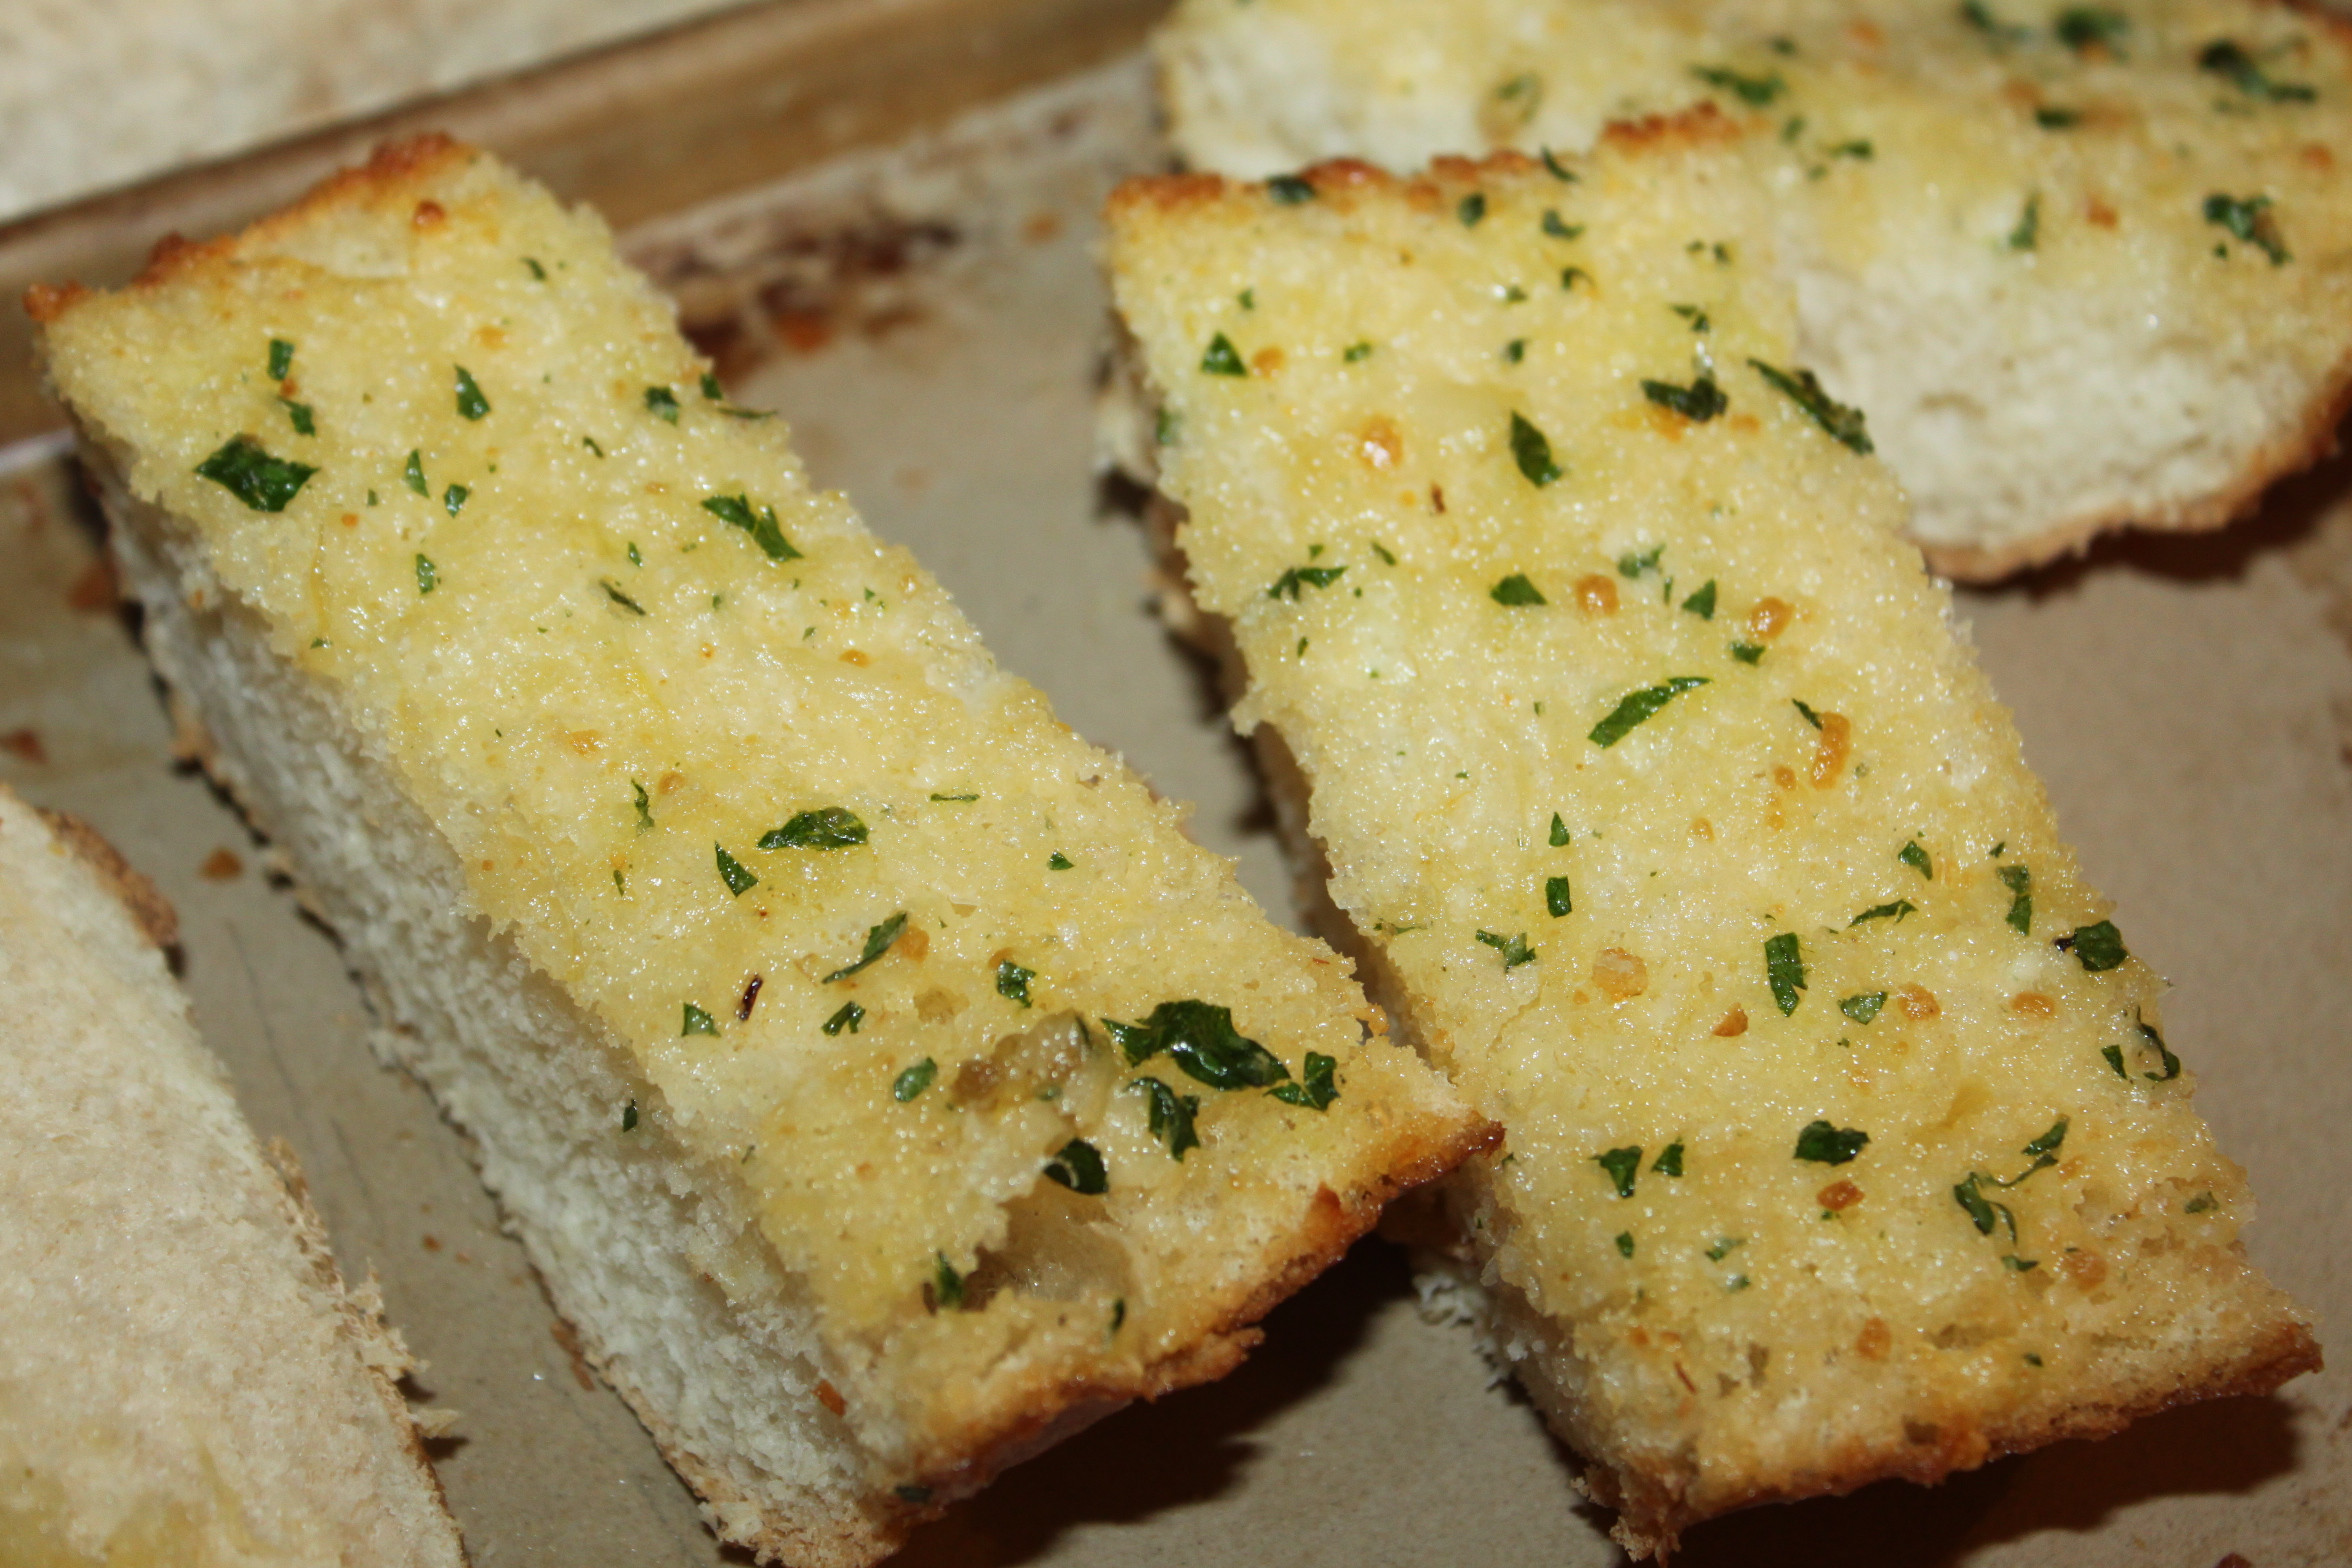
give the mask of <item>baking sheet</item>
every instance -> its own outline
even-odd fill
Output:
[[[1040,684],[1082,734],[1125,753],[1163,792],[1198,803],[1192,826],[1281,917],[1289,886],[1248,761],[1218,720],[1208,676],[1155,625],[1143,533],[1096,482],[1089,412],[1104,323],[1093,214],[1111,179],[1153,160],[1146,75],[1131,61],[1064,83],[890,154],[858,154],[779,186],[642,225],[624,237],[630,253],[688,301],[688,328],[718,356],[737,398],[783,409],[819,482],[846,487],[879,533],[910,546],[959,598],[1006,666]],[[2351,1319],[2352,1098],[2337,991],[2352,971],[2352,464],[2292,484],[2255,522],[2210,539],[2129,541],[1998,591],[1963,595],[1960,607],[2094,882],[2114,895],[2136,949],[2175,981],[2167,1030],[2203,1083],[2197,1101],[2263,1201],[2251,1252],[2317,1315],[2323,1343]],[[187,986],[257,1128],[294,1145],[348,1271],[379,1274],[392,1319],[429,1364],[419,1390],[463,1416],[438,1465],[479,1568],[728,1562],[628,1411],[579,1366],[530,1271],[420,1087],[373,1061],[363,1001],[227,803],[172,757],[169,720],[94,562],[95,524],[64,462],[20,447],[0,493],[0,775],[32,800],[89,817],[180,906]],[[1601,1565],[1622,1560],[1568,1483],[1571,1462],[1459,1331],[1421,1323],[1398,1255],[1372,1241],[1270,1318],[1267,1344],[1231,1379],[1122,1414],[1023,1467],[915,1538],[905,1565],[1410,1564]],[[1692,1531],[1683,1565],[2047,1565],[2352,1563],[2352,1374],[2330,1370],[2266,1399],[2226,1400],[2157,1417],[2101,1444],[2068,1443],[1924,1490],[1892,1482],[1848,1498],[1759,1510]]]

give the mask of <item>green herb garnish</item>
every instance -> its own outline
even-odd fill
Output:
[[[701,503],[703,508],[730,525],[746,531],[769,558],[776,561],[799,559],[803,556],[782,534],[775,510],[771,507],[754,508],[746,494],[708,496]]]
[[[2120,1045],[2110,1044],[2101,1048],[2101,1054],[2119,1078],[2129,1081],[2129,1074],[2123,1062],[2123,1049]]]
[[[1049,855],[1047,864],[1049,870],[1058,871],[1073,869],[1075,863],[1062,852],[1058,850]]]
[[[653,828],[655,823],[649,809],[649,796],[641,782],[632,779],[631,782],[637,819],[637,831],[645,831]]]
[[[2128,953],[2117,929],[2112,922],[2104,921],[2076,928],[2060,945],[2070,946],[2085,971],[2094,973],[2115,969],[2127,959]]]
[[[2012,901],[2006,916],[2006,923],[2021,934],[2030,935],[2033,911],[2031,870],[2022,864],[1999,867],[1996,875],[2012,894]]]
[[[1572,904],[1570,880],[1565,874],[1548,877],[1545,884],[1545,896],[1547,911],[1554,918],[1564,917],[1572,913]]]
[[[1635,1240],[1631,1232],[1621,1232],[1614,1238],[1614,1243],[1621,1256],[1630,1260],[1635,1254]]]
[[[1967,1178],[1953,1188],[1954,1199],[1965,1212],[1980,1234],[1990,1235],[1997,1224],[2005,1224],[2014,1245],[2019,1238],[2014,1213],[2007,1205],[1986,1198],[1979,1187],[1985,1178],[1972,1171]]]
[[[1959,10],[1964,20],[1997,44],[2023,43],[2031,38],[2031,28],[1998,22],[1982,0],[1964,0]]]
[[[414,555],[414,569],[419,595],[429,594],[437,587],[438,575],[436,565],[421,552]]]
[[[2034,110],[2035,123],[2041,128],[2051,130],[2071,129],[2080,123],[2082,116],[2079,111],[2064,107],[2042,106]]]
[[[2209,1189],[2184,1204],[2182,1212],[2186,1214],[2197,1214],[2211,1211],[2218,1207],[2217,1201]]]
[[[1345,570],[1345,566],[1307,566],[1286,569],[1267,591],[1267,597],[1273,599],[1287,598],[1295,602],[1305,587],[1323,588],[1334,584]]]
[[[267,362],[269,379],[274,382],[283,382],[290,375],[296,346],[288,340],[273,338],[269,340]]]
[[[1539,157],[1545,168],[1557,179],[1565,183],[1578,183],[1578,175],[1563,165],[1549,147],[1539,147]]]
[[[2206,221],[2221,227],[2240,240],[2259,247],[2275,265],[2282,265],[2292,259],[2283,242],[2271,213],[2272,201],[2268,196],[2254,196],[2241,199],[2217,193],[2205,198],[2203,213]]]
[[[2103,7],[2079,6],[2060,11],[2054,29],[2059,39],[2076,53],[2084,53],[2096,47],[2121,55],[2120,42],[2129,29],[2128,19],[2120,12]]]
[[[1186,1150],[1200,1146],[1195,1121],[1200,1102],[1197,1097],[1179,1094],[1158,1077],[1146,1075],[1131,1081],[1128,1087],[1143,1090],[1147,1097],[1149,1130],[1152,1135],[1166,1142],[1171,1158],[1181,1161]]]
[[[1770,105],[1787,90],[1785,80],[1775,71],[1762,76],[1744,75],[1728,68],[1692,66],[1692,75],[1710,86],[1731,93],[1750,106],[1763,107]]]
[[[879,960],[903,932],[909,915],[902,910],[869,930],[860,957],[851,963],[824,976],[820,983],[832,983],[856,974]]]
[[[727,852],[722,845],[714,844],[717,871],[732,895],[737,897],[758,883],[759,878]]]
[[[2171,1052],[2160,1033],[2135,1013],[2136,1023],[2144,1041],[2158,1052],[2163,1071],[2159,1073],[2150,1073],[2142,1075],[2150,1081],[2165,1082],[2177,1078],[2183,1066],[2178,1056]]]
[[[491,405],[468,370],[458,365],[455,369],[455,407],[460,416],[472,421],[479,421],[491,411]]]
[[[681,1036],[702,1035],[715,1036],[721,1031],[712,1015],[690,1002],[683,1004],[683,1016]]]
[[[1305,1056],[1300,1081],[1277,1084],[1269,1093],[1278,1100],[1298,1107],[1324,1110],[1339,1096],[1335,1079],[1336,1059],[1326,1054],[1310,1051]]]
[[[919,1096],[936,1080],[937,1064],[931,1057],[925,1057],[900,1072],[893,1081],[891,1096],[900,1103],[909,1103]]]
[[[626,1104],[621,1120],[621,1127],[624,1132],[633,1132],[639,1124],[640,1118],[638,1107],[633,1098]]]
[[[1728,408],[1728,399],[1711,376],[1702,374],[1688,387],[1647,379],[1641,381],[1642,390],[1649,401],[1695,422],[1706,422],[1723,413]]]
[[[822,1032],[828,1036],[838,1036],[845,1029],[855,1036],[866,1012],[860,1004],[853,1001],[844,1004],[821,1026]]]
[[[1680,1178],[1685,1174],[1684,1165],[1685,1144],[1678,1140],[1665,1148],[1657,1157],[1650,1167],[1654,1174],[1672,1178]]]
[[[279,401],[287,411],[291,425],[298,434],[306,436],[315,436],[316,431],[314,410],[311,405],[280,397]]]
[[[1793,1014],[1801,999],[1799,993],[1808,988],[1807,974],[1802,958],[1800,939],[1795,933],[1781,933],[1767,940],[1765,947],[1768,982],[1777,1006],[1784,1016]]]
[[[1511,416],[1510,443],[1516,464],[1526,479],[1537,488],[1545,487],[1563,477],[1565,470],[1555,461],[1548,440],[1542,432],[1516,410]]]
[[[1507,938],[1497,933],[1481,929],[1475,932],[1475,939],[1482,944],[1495,948],[1502,954],[1505,972],[1524,964],[1537,961],[1538,953],[1527,945],[1524,933]]]
[[[1618,1198],[1630,1198],[1633,1194],[1643,1151],[1638,1145],[1609,1150],[1592,1158],[1610,1175]]]
[[[1035,976],[1035,972],[1018,965],[1009,960],[999,962],[995,977],[995,988],[998,994],[1027,1008],[1033,1005],[1027,989]]]
[[[599,585],[605,594],[612,603],[641,617],[647,614],[641,605],[609,579],[599,579]]]
[[[1736,660],[1749,665],[1758,665],[1766,650],[1763,645],[1743,642],[1735,642],[1729,645],[1729,652]]]
[[[1064,1145],[1044,1168],[1043,1173],[1047,1178],[1081,1195],[1103,1195],[1108,1189],[1107,1171],[1101,1153],[1092,1144],[1080,1139],[1073,1139]]]
[[[828,806],[798,813],[781,826],[766,833],[757,843],[761,850],[803,849],[830,850],[864,845],[870,836],[867,827],[855,814],[840,806]]]
[[[664,386],[647,386],[644,393],[644,404],[648,411],[664,421],[675,425],[679,422],[680,408],[679,401],[670,387]]]
[[[952,803],[969,803],[978,801],[981,797],[977,792],[957,793],[935,793],[929,797],[933,802]]]
[[[545,269],[537,259],[530,257],[523,257],[523,262],[535,280],[543,282],[547,280],[548,275]]]
[[[1279,204],[1296,205],[1315,199],[1318,193],[1310,181],[1294,175],[1280,175],[1269,179],[1266,183],[1267,195]]]
[[[1561,815],[1555,811],[1549,832],[1548,841],[1551,847],[1564,847],[1570,842],[1570,834]]]
[[[1839,1005],[1840,1012],[1857,1024],[1868,1025],[1878,1016],[1886,1001],[1888,992],[1861,994],[1840,999]]]
[[[470,488],[461,484],[452,483],[444,489],[443,502],[446,512],[453,518],[457,516],[470,497]]]
[[[943,1253],[935,1252],[933,1278],[928,1291],[938,1308],[948,1310],[962,1310],[967,1302],[965,1281]],[[928,1501],[928,1488],[913,1488],[923,1492]]]
[[[253,439],[241,435],[234,437],[197,466],[194,472],[227,488],[253,511],[280,513],[317,471],[313,466],[273,457]]]
[[[1466,227],[1476,226],[1487,215],[1488,203],[1485,194],[1481,192],[1473,192],[1461,198],[1456,207],[1457,218]]]
[[[1928,853],[1913,839],[1906,843],[1896,856],[1899,861],[1915,870],[1925,879],[1933,880],[1932,863]]]
[[[1849,929],[1871,919],[1892,918],[1898,923],[1911,913],[1917,912],[1916,906],[1907,900],[1898,899],[1892,902],[1875,906],[1859,914],[1849,922]]]
[[[1624,697],[1610,713],[1596,724],[1588,734],[1590,742],[1604,748],[1613,746],[1633,729],[1662,711],[1672,699],[1681,693],[1709,683],[1709,678],[1693,676],[1672,677],[1662,684],[1636,690]]]
[[[1104,1020],[1105,1026],[1131,1066],[1137,1066],[1165,1050],[1189,1077],[1221,1090],[1271,1086],[1291,1077],[1285,1064],[1260,1044],[1239,1034],[1233,1026],[1230,1010],[1194,999],[1160,1003],[1141,1025]]]
[[[1851,1128],[1841,1129],[1826,1120],[1816,1120],[1802,1129],[1795,1147],[1795,1158],[1808,1162],[1838,1165],[1852,1161],[1871,1140],[1866,1132]]]
[[[2317,94],[2310,85],[2273,82],[2255,60],[2236,42],[2225,38],[2209,43],[2197,58],[2201,69],[2226,78],[2249,97],[2274,102],[2312,102]]]
[[[1347,347],[1343,352],[1343,362],[1351,364],[1359,362],[1369,357],[1373,351],[1373,346],[1368,342],[1357,342]]]
[[[2029,197],[2018,221],[2006,239],[2008,248],[2018,251],[2034,251],[2038,245],[2039,213],[2039,194]]]
[[[1221,332],[1215,335],[1204,354],[1200,367],[1203,373],[1243,378],[1248,374],[1246,366],[1228,338]]]
[[[1681,609],[1699,616],[1703,620],[1712,620],[1717,604],[1717,586],[1714,580],[1710,579],[1682,602]]]
[[[1497,604],[1509,607],[1541,606],[1549,603],[1525,573],[1514,573],[1500,580],[1490,590],[1490,596]]]
[[[1826,393],[1811,370],[1799,369],[1791,374],[1753,358],[1748,362],[1772,386],[1791,399],[1829,435],[1859,455],[1870,455],[1875,449],[1866,431],[1863,411],[1840,404]]]

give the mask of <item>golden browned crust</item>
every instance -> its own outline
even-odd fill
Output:
[[[169,950],[178,940],[177,914],[171,903],[90,824],[65,812],[35,808],[56,838],[92,871],[109,893],[125,908],[148,941],[159,950]]]
[[[1974,583],[1989,582],[2086,551],[2099,536],[2126,527],[2155,532],[2193,532],[2220,529],[2255,511],[2271,484],[2329,457],[2338,449],[2338,430],[2352,409],[2352,352],[2347,352],[2307,407],[2301,421],[2287,433],[2260,446],[2229,485],[2164,512],[2149,514],[2121,506],[2076,518],[2016,544],[1996,549],[1921,543],[1922,551],[1932,569],[1950,579]],[[2339,24],[2351,35],[2352,24]]]

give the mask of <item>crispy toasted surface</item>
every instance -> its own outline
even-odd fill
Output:
[[[806,480],[779,421],[729,404],[648,286],[615,259],[604,227],[468,149],[434,141],[397,147],[238,238],[167,248],[130,290],[40,298],[50,375],[118,488],[150,602],[175,594],[324,704],[338,745],[369,751],[462,885],[455,897],[619,1055],[592,1160],[659,1158],[671,1190],[748,1218],[746,1233],[695,1265],[743,1318],[804,1323],[805,1427],[831,1459],[834,1520],[790,1521],[644,1367],[617,1377],[734,1539],[812,1559],[858,1561],[884,1551],[910,1519],[1077,1417],[1222,1373],[1253,1340],[1247,1324],[1345,1248],[1395,1189],[1437,1175],[1488,1134],[1438,1077],[1393,1043],[1334,953],[1276,929],[1135,775],[1058,724],[1039,692],[1000,673],[933,579]],[[214,695],[233,776],[269,773],[264,752],[322,742],[228,711],[261,674]],[[560,1301],[590,1317],[625,1310],[575,1290],[542,1253]],[[163,560],[200,563],[162,589]]]
[[[269,1564],[455,1568],[464,1556],[395,1380],[410,1365],[397,1337],[384,1328],[371,1292],[347,1293],[298,1178],[283,1180],[246,1125],[155,947],[155,915],[169,907],[85,824],[45,817],[0,788],[0,1055],[10,1086],[10,1112],[0,1132],[0,1561],[40,1568],[102,1563],[204,1568]]]
[[[1413,170],[1437,154],[1591,147],[1607,123],[1709,102],[1757,126],[1754,174],[1777,194],[1781,270],[1798,291],[1798,347],[1832,392],[1869,412],[1874,437],[1916,504],[1909,529],[1941,572],[1984,579],[2052,558],[2113,527],[2213,528],[2249,508],[2269,481],[2329,451],[2352,387],[2352,31],[2323,13],[2257,0],[2134,0],[2114,7],[1962,6],[1943,0],[1681,0],[1371,0],[1187,0],[1160,40],[1176,142],[1196,166],[1255,176],[1341,155]]]
[[[1160,410],[1156,459],[1200,606],[1228,623],[1249,675],[1237,723],[1276,729],[1311,790],[1309,826],[1370,961],[1372,990],[1507,1136],[1447,1189],[1492,1334],[1591,1472],[1629,1550],[1664,1551],[1688,1523],[1749,1502],[1844,1490],[1892,1474],[1923,1480],[2058,1436],[2102,1431],[2179,1399],[2269,1387],[2318,1361],[2306,1320],[2243,1259],[2248,1193],[2189,1105],[2190,1077],[2159,1033],[2158,978],[2128,952],[2058,833],[2011,725],[1949,623],[1949,601],[1899,535],[1904,506],[1886,467],[1856,450],[1872,429],[1805,380],[1763,198],[1719,115],[1655,122],[1555,168],[1513,154],[1405,180],[1342,164],[1283,188],[1168,181],[1130,185],[1112,203],[1116,299]]]

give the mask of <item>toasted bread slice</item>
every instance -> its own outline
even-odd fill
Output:
[[[391,1045],[479,1140],[484,1171],[598,1367],[630,1399],[730,1540],[797,1563],[865,1563],[1001,1465],[1124,1402],[1221,1375],[1255,1339],[1249,1323],[1337,1256],[1394,1192],[1446,1169],[1490,1132],[1383,1024],[1332,951],[1275,928],[1136,776],[1059,725],[1038,691],[999,672],[934,580],[805,479],[779,422],[730,405],[649,287],[616,259],[604,227],[471,149],[430,141],[395,148],[234,240],[170,250],[128,291],[38,299],[49,372],[87,440],[158,666],[210,731],[214,768],[288,853],[397,1027]]]
[[[1947,1472],[2194,1398],[2269,1388],[2319,1359],[2306,1319],[2245,1260],[2246,1185],[2188,1104],[2192,1080],[2160,1032],[2157,977],[2128,949],[2058,835],[2043,793],[1912,545],[1893,476],[1860,450],[1868,429],[1794,358],[1794,307],[1772,264],[1772,217],[1726,119],[1703,114],[1617,133],[1590,159],[1455,161],[1417,179],[1339,163],[1269,188],[1198,175],[1131,183],[1112,202],[1114,290],[1158,409],[1160,488],[1189,514],[1177,535],[1201,609],[1226,621],[1248,674],[1237,724],[1278,735],[1311,793],[1309,825],[1382,1002],[1507,1137],[1448,1184],[1465,1292],[1502,1358],[1576,1450],[1629,1551],[1664,1553],[1688,1524],[1741,1505]]]
[[[91,831],[68,817],[49,820],[0,787],[0,1060],[10,1087],[8,1116],[0,1119],[0,1560],[24,1568],[150,1563],[185,1568],[457,1568],[464,1555],[396,1380],[411,1364],[369,1288],[348,1292],[285,1151],[267,1157],[235,1105],[219,1063],[199,1040],[158,945],[170,941],[170,908]]]
[[[1159,41],[1176,142],[1195,167],[1254,177],[1342,155],[1415,170],[1436,155],[1588,148],[1608,120],[1669,113],[1704,100],[1769,132],[1748,143],[1752,174],[1776,194],[1777,268],[1796,293],[1795,349],[1834,397],[1867,411],[1872,437],[1914,501],[1910,530],[1939,572],[1987,579],[2079,549],[2104,529],[2208,529],[2251,508],[2267,483],[2327,452],[2352,393],[2352,30],[2319,12],[2255,0],[2131,0],[2100,7],[1917,0],[1665,3],[1635,0],[1187,0]]]

